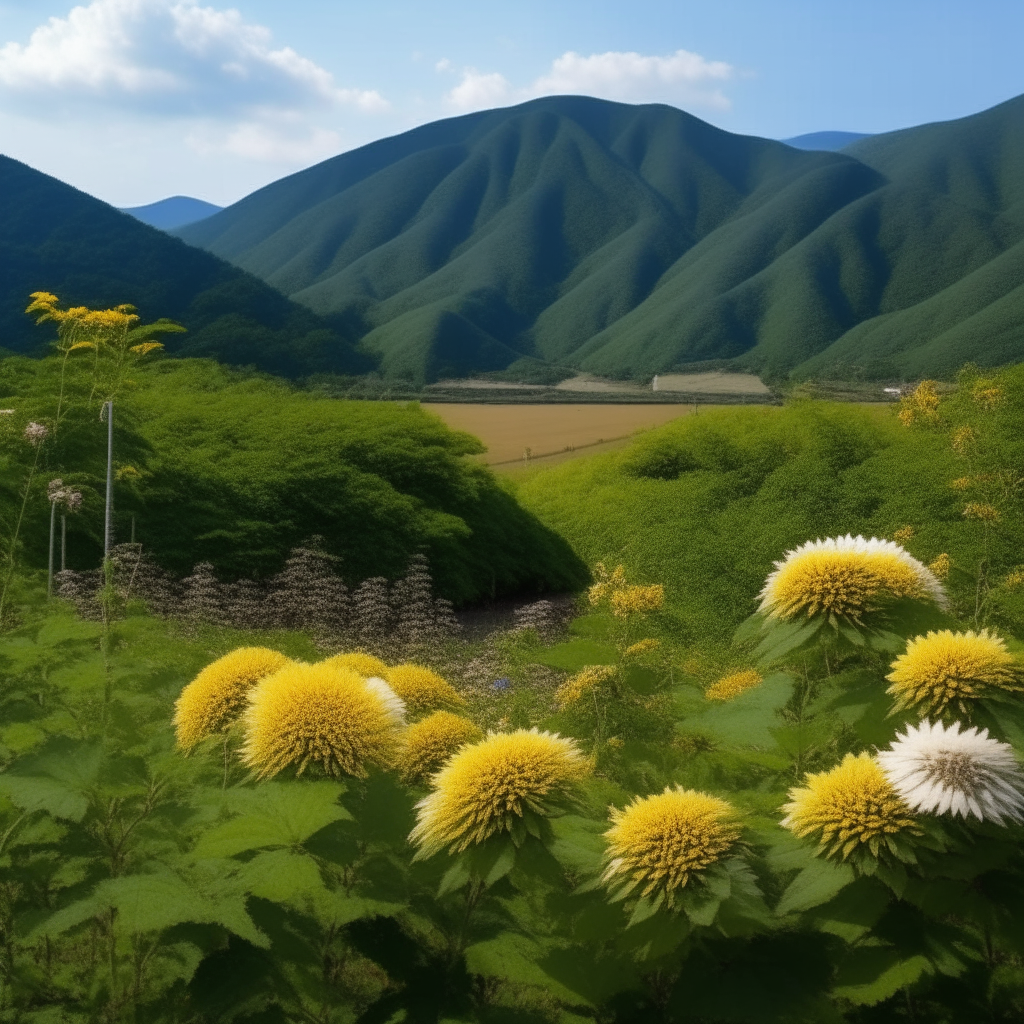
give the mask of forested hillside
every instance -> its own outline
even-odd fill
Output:
[[[205,252],[193,248],[53,178],[0,155],[0,348],[20,352],[42,351],[41,336],[23,312],[31,291],[50,290],[72,305],[109,306],[128,302],[138,307],[143,319],[172,318],[189,330],[168,340],[168,349],[175,355],[212,357],[232,364],[251,365],[290,377],[316,371],[357,372],[370,368],[373,362],[355,350],[347,330],[290,301],[255,277]]]
[[[882,377],[950,373],[966,359],[992,366],[1024,354],[1023,291],[1024,96],[969,118],[864,139],[840,153],[798,151],[781,143],[726,133],[669,106],[627,106],[583,97],[556,97],[437,122],[337,157],[268,186],[213,217],[181,230],[181,236],[256,274],[309,308],[359,321],[368,347],[381,355],[386,373],[420,380],[509,366],[525,356],[611,376],[638,377],[709,360],[733,360],[762,372]]]

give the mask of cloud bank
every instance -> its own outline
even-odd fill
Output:
[[[340,87],[330,72],[286,46],[275,48],[269,29],[246,21],[237,10],[201,6],[196,0],[96,0],[36,28],[25,45],[10,41],[0,48],[0,91],[7,107],[30,112],[45,108],[49,116],[75,114],[88,107],[149,117],[191,119],[203,122],[186,137],[207,151],[219,137],[225,150],[257,159],[277,159],[294,149],[301,158],[339,143],[337,133],[311,123],[310,117],[348,111],[377,115],[390,107],[377,90]]]
[[[464,69],[461,82],[446,94],[445,101],[450,108],[461,111],[470,111],[547,95],[579,94],[626,102],[668,102],[676,105],[724,111],[731,107],[730,101],[720,86],[735,77],[735,67],[722,61],[710,61],[698,54],[681,49],[668,56],[643,55],[635,52],[609,52],[587,56],[569,51],[554,60],[549,71],[524,88],[516,88],[501,73],[482,73],[473,68]],[[437,70],[447,70],[451,64],[442,61]]]

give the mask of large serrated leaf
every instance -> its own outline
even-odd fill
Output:
[[[133,934],[159,932],[179,924],[217,924],[257,945],[266,945],[266,941],[246,913],[244,895],[204,892],[174,874],[135,875],[101,881],[90,896],[55,913],[35,929],[33,936],[56,935],[72,928],[95,915],[104,915],[112,909],[116,912],[115,924],[122,933]]]
[[[834,990],[835,994],[857,1005],[876,1005],[918,980],[931,966],[927,958],[919,955],[903,959],[895,949],[879,946],[864,946],[853,949],[839,966]]]
[[[297,846],[323,828],[337,821],[349,818],[349,814],[337,801],[344,787],[332,782],[307,782],[303,783],[267,783],[254,790],[235,790],[225,795],[225,802],[230,810],[241,811],[237,816],[212,829],[201,837],[193,851],[198,858],[222,858],[257,849]]]
[[[830,901],[847,885],[853,882],[855,876],[851,866],[844,864],[836,864],[823,859],[815,859],[802,869],[786,890],[776,910],[777,915],[782,915],[807,910]]]
[[[465,952],[466,967],[470,972],[484,977],[497,978],[516,984],[541,986],[567,1002],[579,1004],[582,1000],[579,994],[563,986],[541,967],[540,962],[549,950],[534,940],[511,932],[506,932],[496,938],[477,943],[468,947]]]
[[[284,849],[262,852],[246,863],[239,873],[239,880],[252,895],[278,903],[300,905],[306,900],[319,895],[325,888],[318,867],[310,856]]]

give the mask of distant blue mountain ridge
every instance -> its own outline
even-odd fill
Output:
[[[860,133],[840,131],[820,131],[782,140],[786,144],[795,148],[807,151],[825,151],[836,152],[855,142],[871,137],[870,133]]]
[[[173,230],[196,222],[221,211],[222,207],[197,199],[185,196],[174,196],[150,204],[129,208],[121,208],[121,212],[126,213],[151,226],[163,230]]]

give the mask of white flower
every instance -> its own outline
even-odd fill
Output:
[[[24,433],[24,437],[30,444],[35,445],[41,444],[44,439],[48,436],[49,430],[45,425],[35,422],[30,422],[25,428]]]
[[[893,787],[916,811],[967,817],[972,814],[981,820],[990,819],[1002,824],[1004,818],[1024,821],[1024,776],[1009,745],[989,737],[987,729],[979,731],[975,726],[962,732],[959,722],[946,728],[939,722],[924,721],[897,738],[890,748],[877,754],[877,759]]]
[[[0,416],[14,415],[15,410],[13,409],[0,409]]]
[[[406,706],[404,702],[384,680],[378,677],[371,677],[364,680],[365,686],[380,698],[393,722],[398,725],[405,725]]]

